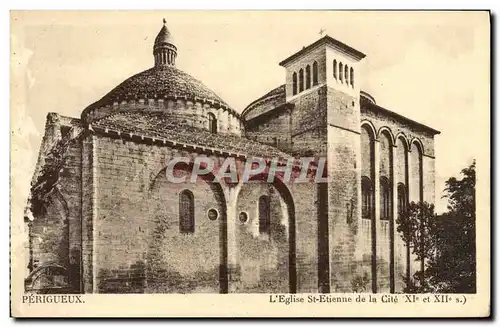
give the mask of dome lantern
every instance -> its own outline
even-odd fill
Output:
[[[128,78],[110,91],[99,100],[86,107],[81,114],[81,119],[86,123],[90,124],[106,117],[110,117],[118,113],[131,113],[139,111],[145,115],[158,115],[167,117],[171,122],[197,128],[208,129],[209,118],[206,113],[212,112],[217,114],[215,124],[220,118],[219,132],[231,134],[241,135],[241,124],[240,115],[220,98],[217,94],[208,88],[205,84],[175,67],[175,60],[178,52],[164,19],[164,25],[154,41],[153,53],[154,57],[154,67],[138,73]]]
[[[172,42],[172,38],[170,32],[166,26],[166,21],[167,20],[163,19],[163,26],[160,31],[156,37],[154,44],[153,52],[155,61],[155,67],[168,66],[175,66],[175,61],[177,54],[177,50],[176,46]]]

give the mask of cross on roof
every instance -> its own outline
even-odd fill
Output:
[[[323,35],[325,31],[325,30],[321,28],[319,32],[321,38],[322,36],[323,38]]]

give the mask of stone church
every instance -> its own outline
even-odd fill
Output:
[[[435,202],[435,170],[434,137],[439,131],[377,105],[374,97],[360,89],[359,67],[365,54],[327,35],[279,62],[287,74],[284,83],[251,103],[243,111],[232,108],[201,82],[176,67],[177,48],[165,23],[153,44],[154,66],[127,79],[81,112],[80,117],[68,117],[53,113],[48,114],[25,217],[28,276],[25,280],[26,291],[44,293],[233,293],[403,292],[403,277],[412,275],[418,265],[395,227],[397,214],[411,201]],[[327,183],[289,183],[280,179],[253,178],[246,183],[209,179],[194,183],[170,183],[164,174],[169,161],[177,157],[195,158],[201,155],[218,162],[230,157],[241,163],[248,158],[289,158],[309,156],[326,158]],[[188,172],[192,166],[184,164],[179,170]]]

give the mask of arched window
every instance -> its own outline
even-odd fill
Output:
[[[391,205],[390,186],[388,178],[384,177],[380,177],[380,219],[383,220],[389,220],[391,216]]]
[[[299,72],[299,93],[303,91],[304,89],[304,73],[303,69],[300,69]]]
[[[373,218],[372,217],[373,199],[373,189],[371,181],[368,177],[364,176],[362,178],[362,218],[369,219]]]
[[[293,95],[296,95],[297,93],[297,74],[295,71],[293,74],[292,89]]]
[[[259,198],[259,233],[262,234],[269,234],[270,226],[270,200],[269,196],[265,195],[264,195]]]
[[[337,73],[337,63],[336,59],[334,60],[333,61],[333,76],[336,80],[338,76]]]
[[[313,64],[313,77],[312,85],[315,86],[318,84],[318,65],[316,61]]]
[[[344,75],[346,84],[349,85],[349,72],[348,67],[349,66],[345,65],[344,70]]]
[[[339,64],[339,78],[340,82],[343,82],[343,65],[341,61]]]
[[[194,196],[192,192],[188,190],[183,190],[179,195],[179,229],[181,233],[194,233],[195,226],[194,213]]]
[[[398,215],[400,215],[406,212],[407,202],[406,187],[404,184],[400,183],[399,182],[397,189],[398,209]]]
[[[310,89],[311,85],[311,77],[310,66],[308,65],[307,64],[306,68],[305,85],[306,83],[305,89]]]
[[[209,125],[209,131],[214,134],[217,134],[217,120],[214,114],[212,113],[208,113]]]
[[[352,67],[350,69],[350,82],[351,86],[355,87],[354,86],[354,71]]]

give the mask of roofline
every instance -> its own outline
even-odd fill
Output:
[[[245,117],[243,116],[246,115],[249,110],[253,109],[253,106],[259,102],[265,100],[269,98],[272,98],[277,96],[281,94],[279,93],[277,93],[274,95],[269,96],[269,92],[270,93],[280,88],[285,87],[286,88],[286,84],[282,84],[277,87],[276,87],[269,91],[267,93],[248,104],[241,113],[241,117]],[[286,90],[285,91],[285,96],[286,94]]]
[[[198,82],[201,83],[204,88],[212,93],[212,95],[203,97],[187,95],[179,95],[175,93],[163,92],[154,92],[154,97],[140,96],[136,97],[129,94],[121,94],[118,96],[111,97],[114,91],[128,81],[140,75],[148,73],[159,69],[156,65],[152,67],[134,74],[124,80],[104,95],[98,100],[85,107],[80,114],[80,120],[85,121],[90,112],[109,106],[113,107],[117,105],[121,105],[124,102],[136,101],[144,100],[146,104],[150,100],[182,100],[197,102],[198,101],[204,104],[216,105],[225,110],[229,111],[234,115],[241,119],[241,114],[228,104],[216,93],[207,86],[201,81],[197,79],[188,73],[174,66],[170,67]]]
[[[295,53],[290,56],[279,63],[280,66],[283,66],[300,56],[306,52],[319,45],[324,43],[332,45],[340,48],[352,56],[359,60],[360,60],[367,56],[363,53],[351,47],[346,44],[331,37],[327,35],[325,36]]]
[[[204,145],[200,145],[193,143],[182,142],[168,138],[148,135],[148,133],[142,133],[122,132],[116,127],[111,128],[89,123],[86,131],[88,131],[108,137],[117,137],[124,138],[136,143],[152,143],[154,144],[184,149],[189,148],[191,151],[204,153],[208,152],[213,154],[226,155],[230,157],[241,158],[246,159],[250,157],[258,158],[257,157],[265,159],[266,161],[270,161],[270,159],[264,156],[255,156],[246,152],[240,152],[229,150],[225,150],[221,148]],[[276,148],[276,150],[280,151],[283,159],[288,159],[293,158],[293,156]],[[253,141],[245,137],[242,138]],[[271,147],[271,146],[266,144],[266,146]]]
[[[376,104],[376,100],[375,99],[372,95],[365,91],[361,90],[360,91],[360,96],[366,98],[366,99],[374,104]]]
[[[411,124],[412,125],[416,126],[435,135],[441,134],[441,132],[435,129],[423,124],[394,112],[380,106],[374,103],[368,102],[364,107],[371,107],[382,113],[395,118]]]
[[[165,95],[154,97],[156,98],[151,99],[155,101],[162,100],[174,100],[172,101],[182,100],[196,102],[200,102],[204,104],[209,104],[212,106],[217,106],[214,108],[218,109],[220,108],[229,112],[241,120],[242,118],[241,114],[223,101],[216,100],[209,98],[202,98],[195,96],[194,97],[183,95],[179,95],[165,94]],[[108,95],[105,95],[104,97],[88,106],[81,112],[81,116],[80,121],[86,121],[88,115],[95,110],[99,110],[103,108],[110,107],[118,107],[132,101],[141,103],[140,100],[144,100],[144,104],[149,103],[150,98],[141,97],[135,98],[130,98],[126,96],[119,99],[121,101],[114,101],[113,104],[109,103],[103,105],[99,104],[101,102],[106,103],[105,101],[101,101]],[[124,112],[130,111],[134,111],[138,109],[128,110],[121,110]],[[106,115],[100,118],[108,116]]]
[[[274,114],[275,113],[279,110],[287,109],[290,108],[294,108],[295,106],[294,104],[289,102],[285,102],[275,107],[256,116],[247,120],[246,118],[242,121],[246,124],[247,123],[251,123],[257,119],[259,118],[263,119],[270,115]]]

